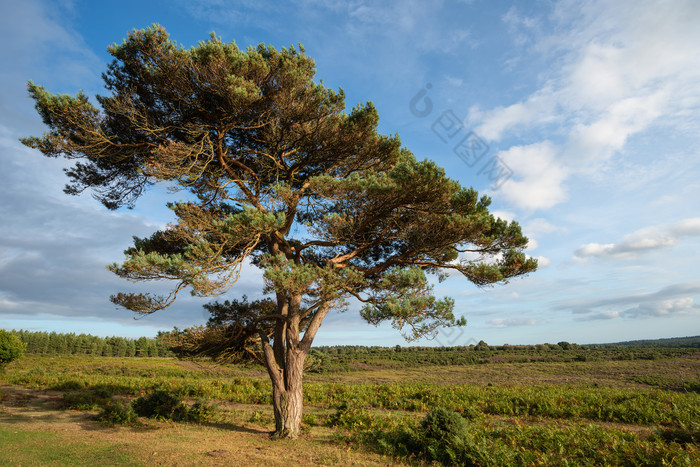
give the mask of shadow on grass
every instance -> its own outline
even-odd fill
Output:
[[[65,392],[60,393],[56,392],[59,388],[54,386],[48,391],[2,385],[3,397],[0,401],[0,424],[23,424],[60,422],[77,424],[82,430],[94,432],[121,430],[127,430],[137,432],[145,432],[165,429],[177,425],[190,426],[194,428],[198,426],[233,432],[269,436],[273,431],[273,426],[267,427],[250,426],[245,421],[212,421],[200,423],[176,422],[164,420],[151,419],[140,417],[137,423],[131,424],[112,424],[104,422],[99,419],[98,411],[93,410],[89,411],[66,409]],[[95,387],[83,387],[79,390],[70,388],[75,393],[87,393],[96,389],[116,389],[99,385]],[[127,402],[131,401],[130,397],[120,394],[113,398]],[[65,391],[69,388],[61,386],[60,390]]]
[[[195,426],[203,426],[218,429],[224,430],[244,433],[259,434],[271,434],[273,430],[269,429],[261,428],[251,428],[244,425],[244,424],[232,422],[207,422],[199,424],[192,424]]]
[[[137,423],[124,425],[101,422],[96,415],[86,415],[86,418],[79,422],[80,427],[84,430],[94,432],[107,431],[126,430],[134,432],[149,432],[167,429],[176,426],[184,426],[193,428],[204,427],[227,431],[261,435],[269,435],[272,430],[252,428],[237,423],[225,422],[189,423],[166,421],[162,421],[151,419],[140,419]]]
[[[35,401],[27,405],[20,405],[10,406],[6,405],[0,409],[0,424],[30,424],[62,422],[75,423],[80,423],[95,416],[87,412],[69,411],[61,410],[55,407],[50,407],[45,403]]]

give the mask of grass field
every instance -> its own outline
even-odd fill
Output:
[[[29,355],[9,365],[0,380],[0,465],[189,465],[247,464],[252,465],[401,465],[406,464],[547,465],[700,465],[700,351],[688,350],[635,359],[596,358],[591,361],[568,361],[564,358],[497,358],[468,365],[402,363],[392,359],[354,357],[350,371],[308,374],[305,379],[305,428],[301,441],[270,441],[267,436],[273,425],[268,376],[258,367],[221,365],[164,358],[135,358]],[[129,425],[114,425],[96,420],[104,406],[145,396],[159,389],[182,398],[189,407],[197,400],[216,409],[199,423],[143,418]],[[459,433],[437,442],[424,417],[439,407],[458,414]]]

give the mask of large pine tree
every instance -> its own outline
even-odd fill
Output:
[[[433,333],[437,327],[465,323],[453,316],[453,300],[433,297],[427,273],[441,277],[453,270],[480,287],[535,271],[536,262],[521,251],[528,244],[517,223],[499,220],[488,212],[490,200],[446,177],[444,171],[430,160],[420,161],[394,137],[377,133],[378,114],[370,102],[346,112],[343,92],[330,90],[314,81],[314,61],[295,48],[278,50],[263,45],[243,51],[214,37],[190,49],[178,47],[160,26],[131,32],[125,41],[108,49],[115,59],[103,75],[108,95],[97,97],[97,108],[83,95],[55,95],[30,82],[29,91],[50,132],[21,141],[51,157],[62,156],[77,161],[67,173],[71,180],[65,191],[75,195],[88,188],[109,210],[132,205],[149,186],[163,182],[189,192],[193,196],[170,205],[178,221],[147,239],[136,239],[124,262],[109,269],[128,280],[173,280],[174,286],[170,296],[124,293],[111,297],[114,302],[138,313],[149,313],[168,307],[186,287],[199,297],[226,293],[247,262],[264,269],[265,289],[273,295],[273,307],[248,307],[228,323],[227,332],[232,347],[244,342],[260,345],[272,384],[277,437],[295,437],[299,433],[302,410],[302,377],[304,360],[326,314],[348,297],[364,303],[361,314],[369,323],[391,322],[411,339]]]

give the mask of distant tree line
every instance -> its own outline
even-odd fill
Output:
[[[308,366],[328,371],[348,369],[355,363],[393,362],[399,366],[429,364],[446,365],[484,363],[495,361],[525,362],[530,361],[579,361],[605,359],[620,360],[652,359],[674,355],[683,355],[700,347],[700,336],[683,338],[626,342],[611,344],[580,345],[563,341],[556,344],[548,343],[532,345],[505,345],[493,346],[483,341],[465,346],[438,347],[422,346],[394,346],[390,347],[350,345],[338,346],[313,346],[313,360]],[[177,355],[170,349],[172,341],[166,338],[172,333],[160,332],[156,338],[141,337],[136,339],[120,337],[100,337],[86,334],[22,331],[8,331],[19,338],[26,346],[26,354],[83,355],[127,357],[172,357]]]
[[[693,336],[689,337],[685,337],[669,338],[649,340],[640,340],[621,342],[617,343],[603,344],[597,345],[603,347],[622,347],[645,348],[700,348],[700,336]]]
[[[562,341],[555,344],[548,343],[532,345],[511,345],[507,344],[496,346],[491,346],[482,340],[476,344],[472,344],[465,346],[453,346],[449,347],[441,346],[403,346],[397,345],[393,347],[345,345],[343,346],[314,346],[314,349],[332,355],[355,354],[371,354],[401,352],[426,353],[435,352],[453,352],[474,351],[478,352],[489,351],[514,351],[518,352],[527,351],[558,350],[576,350],[581,349],[586,350],[590,347]]]
[[[583,345],[561,341],[556,344],[548,343],[532,345],[507,345],[492,346],[483,341],[466,346],[438,347],[417,346],[403,347],[398,345],[393,347],[367,346],[315,346],[315,363],[309,371],[314,372],[329,372],[350,371],[367,367],[395,368],[428,365],[454,365],[545,362],[577,362],[611,360],[653,360],[693,355],[697,354],[697,348],[689,347],[670,347],[663,345],[655,347],[649,345],[637,347],[618,345]]]
[[[397,352],[415,352],[420,353],[467,351],[532,352],[569,350],[574,351],[589,350],[640,349],[662,349],[666,348],[677,349],[685,348],[690,349],[700,348],[700,336],[692,337],[670,338],[651,340],[641,340],[602,344],[591,344],[581,345],[564,341],[560,341],[555,344],[549,343],[526,345],[513,345],[507,344],[495,346],[487,344],[483,339],[477,343],[463,346],[403,346],[397,345],[393,347],[349,345],[337,346],[314,346],[314,349],[330,355],[359,354],[381,354]]]
[[[161,337],[161,333],[155,338],[141,337],[137,339],[118,337],[101,337],[85,334],[46,332],[35,332],[20,330],[21,331],[10,331],[17,336],[26,346],[26,354],[82,355],[107,356],[122,357],[168,357],[173,355],[168,346]]]

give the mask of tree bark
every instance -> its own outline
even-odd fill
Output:
[[[296,438],[300,435],[303,406],[303,370],[306,353],[298,349],[291,349],[287,348],[286,366],[282,372],[284,377],[273,379],[273,404],[275,420],[275,431],[272,435],[272,439],[287,438]]]
[[[330,302],[323,303],[305,330],[303,339],[300,341],[300,328],[302,295],[297,293],[287,297],[284,293],[278,293],[277,298],[279,318],[276,325],[272,344],[265,334],[261,332],[261,338],[265,363],[272,383],[273,395],[273,405],[275,420],[275,430],[272,435],[272,439],[289,438],[296,438],[300,435],[303,409],[303,374],[305,360],[311,348],[311,344],[322,321],[330,309]]]
[[[309,350],[299,342],[299,331],[301,295],[293,295],[288,298],[283,294],[277,294],[278,310],[283,318],[279,319],[276,326],[272,344],[265,336],[261,335],[266,366],[272,383],[273,395],[273,405],[275,420],[275,430],[272,435],[272,439],[287,438],[296,438],[300,435],[303,406],[303,378],[304,362]]]

